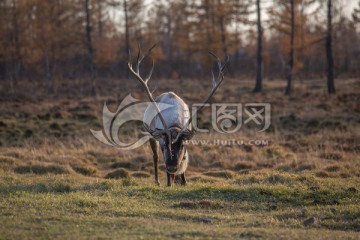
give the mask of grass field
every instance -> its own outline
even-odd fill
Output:
[[[219,90],[215,97],[215,102],[230,102],[237,103],[266,102],[272,105],[272,123],[270,129],[260,134],[255,127],[243,128],[238,134],[226,135],[214,133],[196,135],[194,139],[217,139],[266,140],[266,145],[221,145],[189,144],[190,162],[187,187],[176,185],[172,188],[166,188],[164,164],[160,164],[160,188],[153,184],[152,154],[149,145],[130,151],[122,151],[102,144],[91,135],[89,129],[101,129],[102,106],[105,100],[113,110],[129,92],[134,92],[135,97],[146,100],[142,90],[133,83],[119,90],[119,94],[103,94],[97,99],[82,97],[58,97],[49,99],[27,93],[10,99],[2,99],[0,109],[0,239],[143,239],[175,238],[180,239],[258,238],[263,239],[358,239],[360,230],[360,82],[354,79],[338,80],[336,95],[326,95],[323,81],[299,82],[292,96],[283,96],[283,81],[270,81],[265,83],[265,93],[251,95],[252,82],[229,79]],[[179,84],[177,93],[190,103],[201,101],[208,92],[200,90],[194,81],[164,82],[154,94],[173,89],[174,85]],[[129,127],[123,134],[130,136],[139,131]],[[209,116],[205,112],[201,120],[203,125],[209,124]],[[200,87],[207,90],[208,84],[204,81]]]

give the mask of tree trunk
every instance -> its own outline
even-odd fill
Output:
[[[102,5],[101,1],[98,1],[98,6],[97,10],[98,14],[98,35],[100,38],[103,37],[103,12]]]
[[[46,75],[48,82],[48,91],[49,93],[53,93],[54,88],[53,77],[53,68],[55,56],[55,45],[54,40],[55,42],[54,33],[55,35],[54,30],[55,21],[57,21],[53,18],[56,16],[55,6],[52,4],[50,4],[50,33],[51,33],[49,38],[44,40],[46,41],[45,48],[45,63]]]
[[[9,28],[9,24],[4,24],[4,34],[3,39],[4,37],[4,42],[5,68],[5,79],[9,80],[10,90],[11,95],[14,91],[14,82],[12,70],[12,64],[13,60],[12,53],[12,43],[11,39],[12,39],[11,35],[12,35]],[[1,4],[3,4],[2,13],[2,19],[3,23],[7,23],[10,18],[9,15],[12,13],[8,13],[8,8],[5,2],[5,1]]]
[[[290,55],[287,78],[287,86],[285,92],[286,95],[288,95],[291,93],[292,87],[293,67],[294,63],[294,44],[295,26],[295,17],[294,0],[291,0],[290,4],[291,8],[291,25],[290,44]]]
[[[261,15],[261,11],[260,0],[257,0],[256,4],[257,6],[257,28],[258,34],[257,57],[257,66],[256,83],[255,87],[253,91],[254,92],[261,92],[262,90],[262,85],[263,65],[263,51],[262,34]]]
[[[327,65],[327,79],[328,93],[331,94],[335,93],[334,76],[334,63],[332,49],[332,0],[328,0],[327,7],[327,30],[326,45]]]
[[[45,46],[44,62],[45,64],[46,77],[48,81],[48,89],[50,93],[52,90],[52,78],[50,62],[49,55],[49,50],[48,43],[46,43]]]
[[[227,56],[227,52],[228,52],[226,44],[226,34],[225,30],[224,21],[225,15],[224,17],[222,12],[221,15],[219,19],[219,24],[221,36],[222,50],[225,57]],[[218,5],[220,9],[222,4],[221,0],[218,0]]]
[[[127,59],[130,59],[130,45],[129,28],[128,11],[128,9],[127,0],[123,0],[123,5],[125,20],[125,51],[127,54]],[[125,70],[126,74],[126,78],[129,78],[129,72],[127,68]]]
[[[172,75],[173,63],[172,41],[172,17],[168,13],[164,15],[166,19],[164,37],[164,49],[168,60],[168,64],[167,73],[164,74]]]
[[[128,54],[130,49],[129,30],[129,26],[128,15],[128,11],[127,0],[124,0],[123,4],[125,20],[125,50]]]
[[[20,34],[19,25],[18,20],[19,22],[18,15],[18,8],[17,1],[13,0],[13,42],[15,50],[13,57],[13,78],[16,84],[20,77],[22,65],[21,53],[20,46],[21,48],[20,41]]]
[[[86,27],[85,25],[86,31],[86,35],[88,54],[88,60],[89,68],[91,83],[91,92],[92,96],[96,96],[96,85],[94,73],[93,57],[94,49],[93,51],[92,37],[91,32],[92,34],[92,30],[90,17],[89,0],[85,0],[85,5],[86,23]]]

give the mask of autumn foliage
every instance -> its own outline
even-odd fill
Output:
[[[160,67],[156,68],[154,74],[161,78],[197,77],[208,73],[213,63],[207,52],[211,51],[223,58],[231,56],[227,74],[233,77],[256,77],[256,49],[257,45],[256,20],[256,0],[239,1],[211,0],[187,1],[93,0],[0,0],[0,78],[2,82],[9,83],[11,88],[20,81],[45,81],[51,90],[53,83],[80,78],[123,78],[129,76],[125,65],[130,55],[134,55],[139,43],[144,49],[157,42],[158,47],[152,56]],[[326,53],[324,49],[326,32],[325,1],[294,0],[294,14],[295,20],[294,65],[293,74],[295,78],[308,79],[326,76]],[[263,74],[265,78],[285,78],[288,70],[290,43],[290,13],[288,1],[262,1],[263,57],[264,61]],[[335,77],[344,76],[355,76],[359,74],[360,64],[360,51],[359,47],[360,35],[357,29],[359,10],[354,9],[352,17],[342,13],[340,3],[333,8],[333,42]]]

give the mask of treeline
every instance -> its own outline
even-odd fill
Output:
[[[289,75],[289,67],[291,67],[291,75],[300,78],[326,77],[327,61],[327,54],[325,50],[328,34],[326,5],[329,1],[299,0],[286,1],[282,0],[197,0],[185,1],[97,0],[0,0],[0,78],[2,82],[8,82],[12,86],[20,81],[30,81],[34,80],[47,81],[50,88],[56,82],[80,78],[88,78],[96,91],[96,83],[93,79],[109,77],[123,78],[129,76],[125,65],[129,57],[129,48],[136,52],[138,43],[145,49],[155,43],[159,44],[152,56],[156,60],[155,76],[160,77],[174,78],[195,77],[208,73],[214,61],[206,52],[211,51],[223,58],[230,56],[228,74],[233,77],[271,78],[284,78]],[[356,29],[359,22],[360,2],[358,8],[353,11],[352,17],[342,12],[342,1],[333,1],[331,35],[332,39],[333,67],[335,77],[342,76],[355,76],[360,74],[360,34]],[[259,52],[259,42],[262,46]]]

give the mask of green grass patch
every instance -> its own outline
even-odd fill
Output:
[[[67,178],[57,175],[23,175],[10,172],[1,172],[0,177],[0,233],[2,237],[11,239],[18,238],[39,238],[43,239],[54,238],[144,238],[148,239],[161,238],[257,238],[276,239],[280,238],[291,239],[297,235],[306,233],[306,237],[312,238],[319,234],[323,237],[357,239],[359,228],[359,191],[355,188],[357,179],[328,179],[286,174],[233,175],[232,179],[219,182],[207,183],[189,180],[187,187],[176,185],[172,188],[155,186],[148,181],[128,177],[108,180],[91,178],[80,175],[71,175]],[[313,217],[317,219],[317,225],[303,225],[304,221]]]

